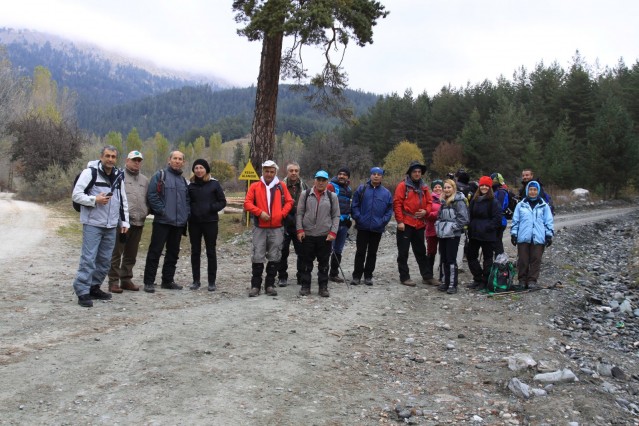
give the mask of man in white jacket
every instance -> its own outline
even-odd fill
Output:
[[[123,172],[115,167],[118,155],[117,149],[112,146],[107,146],[102,149],[99,161],[90,162],[88,167],[80,175],[74,187],[72,197],[73,201],[81,205],[80,221],[83,225],[83,237],[82,250],[77,274],[73,284],[80,306],[87,307],[93,307],[93,299],[104,300],[111,299],[111,294],[101,290],[100,287],[110,268],[112,254],[116,239],[116,231],[119,227],[122,233],[126,233],[129,227],[128,216],[128,205],[126,196],[125,187],[122,183]]]

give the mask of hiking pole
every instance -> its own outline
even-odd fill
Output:
[[[335,252],[333,248],[331,250],[331,257],[332,255],[335,259],[338,265],[338,268],[341,273],[342,277],[344,280],[344,282],[349,290],[350,288],[350,286],[346,279],[345,275],[341,266],[340,260]]]

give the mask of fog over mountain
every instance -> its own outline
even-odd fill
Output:
[[[109,52],[89,44],[65,39],[58,36],[35,31],[0,28],[0,42],[13,66],[21,75],[32,76],[35,66],[44,66],[50,71],[59,88],[66,87],[77,93],[77,103],[78,119],[81,126],[92,116],[112,107],[186,86],[209,85],[213,91],[229,87],[229,83],[219,78],[160,68],[151,63]]]

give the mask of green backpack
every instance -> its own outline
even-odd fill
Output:
[[[489,293],[496,293],[516,290],[514,287],[513,282],[515,275],[515,267],[512,261],[507,261],[502,263],[494,262],[491,268],[488,280],[487,289]]]

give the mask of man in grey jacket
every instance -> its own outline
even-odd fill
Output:
[[[125,188],[122,184],[123,172],[116,167],[118,152],[114,146],[105,146],[101,152],[100,160],[90,162],[88,167],[80,175],[74,187],[72,197],[73,201],[81,205],[80,220],[83,225],[83,237],[82,250],[77,274],[73,286],[80,306],[87,307],[93,307],[93,299],[104,300],[110,300],[112,295],[101,290],[100,286],[109,270],[111,257],[115,243],[117,228],[124,236],[129,228],[128,217],[128,206]]]
[[[147,200],[148,178],[139,172],[144,157],[141,152],[136,150],[129,153],[125,163],[124,176],[128,205],[130,226],[129,231],[116,241],[111,260],[111,267],[108,274],[109,280],[109,292],[114,293],[121,293],[125,290],[138,291],[139,287],[132,282],[133,270],[135,263],[146,217],[149,212]]]
[[[302,244],[302,270],[300,274],[301,283],[300,296],[310,296],[311,274],[315,257],[318,261],[318,278],[319,290],[318,294],[322,297],[329,297],[328,284],[328,273],[332,242],[336,237],[339,226],[340,214],[339,202],[336,194],[327,190],[329,174],[325,171],[321,170],[315,174],[314,185],[311,189],[302,192],[298,202],[296,217],[297,238]]]
[[[169,156],[167,167],[155,173],[149,183],[147,198],[150,208],[154,215],[153,228],[144,271],[144,291],[150,293],[155,292],[155,280],[161,254],[166,244],[166,252],[162,269],[161,288],[172,290],[181,290],[182,286],[174,282],[174,278],[180,247],[180,241],[185,229],[190,212],[190,204],[187,181],[182,175],[182,168],[184,164],[184,154],[179,151],[172,151]]]

